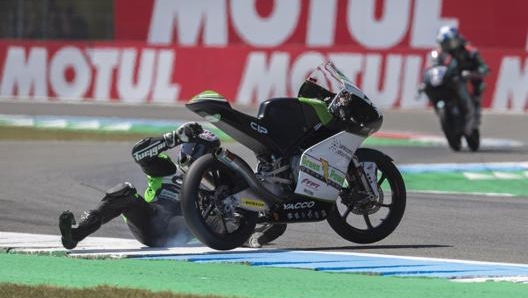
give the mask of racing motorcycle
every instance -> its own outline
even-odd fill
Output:
[[[349,241],[364,244],[380,241],[392,233],[403,218],[406,202],[406,188],[400,173],[390,157],[378,150],[359,147],[365,139],[380,129],[384,117],[367,96],[339,71],[331,61],[319,65],[302,84],[296,98],[274,98],[263,101],[256,116],[249,115],[233,109],[227,100],[215,91],[204,91],[186,103],[186,107],[204,118],[241,144],[252,150],[257,160],[256,170],[252,169],[245,160],[220,145],[211,153],[204,154],[192,162],[184,176],[181,195],[182,212],[189,228],[199,241],[211,248],[218,250],[229,250],[241,246],[252,234],[257,224],[289,224],[305,222],[326,221],[337,234]]]
[[[480,144],[480,133],[478,128],[474,128],[469,136],[464,133],[466,114],[466,109],[462,106],[463,104],[456,90],[458,82],[457,81],[462,79],[458,74],[456,63],[455,59],[450,59],[440,52],[434,50],[429,53],[430,66],[424,71],[423,82],[419,89],[419,93],[424,92],[433,106],[435,112],[439,119],[442,130],[451,149],[455,151],[460,151],[462,146],[462,137],[464,137],[468,146],[471,151],[477,151]]]

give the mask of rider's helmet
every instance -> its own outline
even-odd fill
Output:
[[[456,49],[463,45],[463,39],[458,30],[455,26],[447,25],[449,26],[442,26],[439,30],[436,39],[436,41],[440,47],[444,51],[451,51]]]
[[[187,171],[191,163],[201,156],[206,154],[211,153],[220,146],[220,142],[218,138],[215,134],[208,130],[204,129],[202,133],[199,134],[195,142],[191,142],[183,143],[180,148],[180,151],[177,157],[176,162],[180,169],[185,172]]]

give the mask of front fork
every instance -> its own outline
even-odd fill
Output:
[[[368,195],[368,200],[376,200],[379,196],[379,192],[377,183],[376,168],[376,164],[373,162],[366,162],[362,165],[359,160],[355,153],[351,161],[352,167],[349,167],[349,173],[353,176],[355,180],[361,184],[363,189]]]

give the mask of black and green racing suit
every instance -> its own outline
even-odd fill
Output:
[[[62,237],[63,246],[68,249],[74,248],[77,243],[96,231],[104,224],[121,215],[125,218],[125,221],[135,238],[144,245],[152,247],[163,247],[181,244],[190,240],[192,235],[186,226],[180,207],[179,196],[182,181],[181,170],[164,151],[175,147],[193,138],[200,137],[200,146],[205,149],[199,153],[203,154],[209,152],[220,145],[218,138],[209,132],[204,130],[196,123],[191,123],[158,137],[150,137],[143,139],[135,144],[132,150],[132,156],[147,176],[147,187],[142,197],[131,183],[127,182],[121,183],[107,190],[105,195],[96,208],[85,213],[76,227],[73,214],[69,211],[64,211],[59,218],[59,225]],[[178,162],[182,159],[191,158],[180,154]],[[182,161],[188,164],[190,160]]]

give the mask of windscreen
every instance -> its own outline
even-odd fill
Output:
[[[298,97],[315,98],[327,101],[332,99],[337,94],[345,90],[361,98],[366,98],[362,91],[357,87],[339,70],[335,66],[331,61],[326,61],[317,67],[307,78],[299,90]]]

